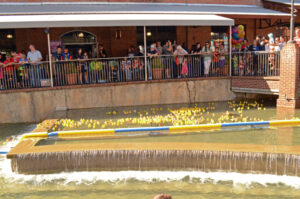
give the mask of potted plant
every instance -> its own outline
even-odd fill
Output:
[[[67,83],[68,85],[72,85],[77,84],[77,70],[76,63],[74,62],[68,62],[64,64],[66,65],[64,66],[68,66],[65,68],[67,69],[66,72],[66,77]]]
[[[162,79],[163,74],[164,66],[162,62],[161,58],[157,57],[153,57],[151,61],[152,75],[153,79]]]

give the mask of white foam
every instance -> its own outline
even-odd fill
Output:
[[[190,171],[131,171],[101,172],[66,172],[54,174],[27,175],[12,173],[10,165],[10,160],[3,158],[0,161],[0,177],[4,178],[6,182],[13,183],[24,183],[37,184],[54,183],[64,185],[71,183],[78,184],[84,184],[88,185],[100,182],[114,183],[125,182],[128,180],[134,180],[151,183],[156,182],[187,181],[193,182],[194,181],[203,183],[207,181],[215,183],[223,181],[231,181],[234,185],[243,184],[247,186],[256,183],[267,186],[269,184],[284,184],[291,187],[299,189],[300,187],[300,178],[295,176],[279,176],[267,174],[246,174],[230,172],[212,172]]]

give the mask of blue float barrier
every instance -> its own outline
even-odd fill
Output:
[[[170,127],[166,126],[168,127],[148,127],[132,128],[127,128],[115,129],[115,133],[130,132],[135,132],[150,131],[166,131],[170,130]]]
[[[246,122],[230,123],[225,123],[221,124],[221,127],[231,127],[242,126],[246,126],[261,125],[268,125],[271,123],[268,121],[262,121],[260,122]]]
[[[47,133],[39,133],[35,134],[35,133],[26,134],[21,138],[45,138],[70,137],[74,136],[79,137],[99,135],[106,136],[116,136],[116,135],[120,136],[124,133],[135,132],[148,132],[153,133],[152,136],[156,132],[165,131],[175,133],[180,130],[181,132],[185,130],[190,132],[192,131],[199,132],[197,131],[218,130],[222,129],[227,130],[229,129],[225,127],[245,127],[249,126],[252,128],[256,126],[259,128],[265,125],[268,127],[273,126],[300,126],[300,120],[276,120],[274,121],[269,121],[247,122],[226,123],[210,124],[189,125],[179,126],[175,126],[153,127],[141,127],[129,128],[107,129],[81,130],[65,131],[59,131]],[[124,134],[124,136],[128,136],[128,134]]]

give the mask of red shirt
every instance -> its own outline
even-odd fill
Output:
[[[219,52],[214,51],[213,54],[213,62],[215,62],[215,63],[219,62]]]
[[[6,66],[5,65],[10,63],[14,63],[14,61],[12,58],[9,60],[5,60],[4,63],[4,68],[5,66],[4,71],[8,74],[12,73],[14,69],[14,65],[13,64]]]

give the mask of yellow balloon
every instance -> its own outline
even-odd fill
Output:
[[[244,39],[245,33],[246,32],[242,31],[238,33],[239,40],[240,39]]]
[[[244,31],[244,26],[243,25],[239,25],[238,28],[239,31]]]

